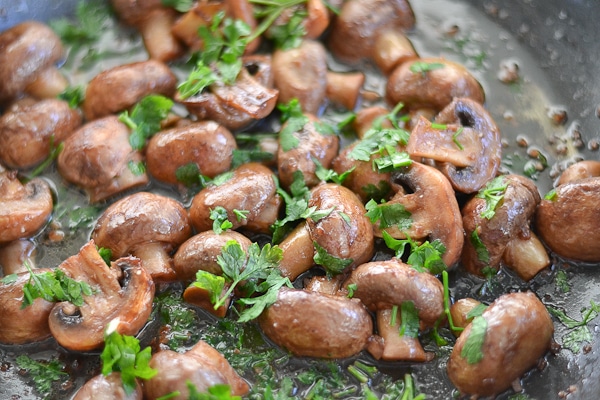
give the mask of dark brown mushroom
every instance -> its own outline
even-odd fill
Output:
[[[320,42],[306,39],[302,41],[301,46],[287,50],[277,50],[273,55],[272,65],[273,69],[275,86],[279,91],[279,103],[288,104],[294,97],[298,100],[304,112],[317,115],[325,99],[327,84],[327,69],[326,50]]]
[[[361,302],[356,299],[350,299],[344,296],[333,296],[320,293],[294,289],[283,288],[279,291],[276,302],[267,308],[259,318],[259,324],[265,334],[274,342],[297,356],[302,356],[332,359],[350,357],[362,351],[366,346],[372,334],[373,327],[371,317]]]
[[[129,141],[130,129],[115,116],[108,116],[86,123],[64,141],[64,147],[57,159],[58,172],[68,181],[84,189],[89,196],[91,203],[96,203],[129,189],[145,185],[150,181],[145,171],[137,172],[137,169],[132,167],[142,162],[142,156],[140,152],[133,149]]]
[[[38,98],[52,98],[64,91],[67,86],[67,81],[57,69],[57,63],[64,58],[64,50],[60,39],[49,26],[37,21],[25,21],[6,30],[0,34],[0,80],[2,84],[0,91],[0,104],[16,98],[24,92]]]
[[[328,40],[328,45],[334,56],[344,62],[355,63],[365,59],[372,59],[377,40],[380,34],[389,30],[406,31],[412,29],[415,23],[415,16],[409,2],[405,0],[352,0],[344,2],[339,14],[333,22],[331,31]]]
[[[22,344],[40,341],[45,339],[51,336],[48,320],[49,315],[55,304],[40,298],[35,299],[31,305],[23,307],[23,286],[30,281],[30,272],[18,273],[17,280],[12,283],[0,283],[0,343],[7,344]],[[33,269],[34,273],[41,273],[50,272],[52,269]]]
[[[32,179],[24,185],[18,180],[16,171],[7,171],[0,165],[0,244],[11,242],[18,239],[31,237],[41,230],[50,218],[53,208],[52,192],[47,182],[40,178]]]
[[[500,166],[502,145],[500,131],[492,118],[482,105],[472,100],[465,98],[456,98],[435,118],[436,126],[432,124],[422,116],[412,130],[406,150],[414,159],[419,159],[433,160],[435,165],[450,181],[455,190],[464,193],[473,193],[478,191],[490,180],[495,177]]]
[[[55,147],[64,140],[77,128],[81,125],[82,117],[79,111],[69,107],[67,102],[57,99],[47,99],[38,101],[28,98],[15,102],[0,118],[0,160],[10,168],[25,169],[35,166],[47,158],[51,150],[51,142]]]
[[[229,221],[233,224],[232,229],[244,228],[254,232],[270,233],[270,227],[278,219],[281,202],[281,198],[277,192],[277,186],[274,180],[272,171],[263,165],[256,163],[247,163],[234,170],[231,177],[224,183],[217,185],[209,185],[198,193],[193,199],[189,211],[190,219],[196,231],[201,232],[211,230],[213,222],[210,218],[211,211],[220,206],[226,209]],[[239,218],[235,216],[234,210],[249,211],[245,218]]]
[[[179,168],[192,164],[197,166],[200,174],[212,178],[230,169],[233,157],[233,151],[238,148],[235,139],[229,130],[213,121],[200,121],[159,132],[150,139],[146,151],[146,164],[148,172],[154,177],[160,181],[172,184],[178,184],[177,173]]]
[[[171,97],[175,94],[177,78],[167,65],[157,60],[150,60],[120,65],[101,72],[89,81],[86,89],[85,98],[82,107],[85,116],[88,121],[114,114],[131,108],[145,97],[151,94],[157,94]]]
[[[472,74],[463,66],[457,63],[440,58],[423,58],[421,59],[411,59],[397,66],[388,79],[386,90],[386,99],[388,103],[394,106],[399,103],[403,103],[406,109],[432,108],[437,111],[444,109],[455,98],[469,98],[483,105],[485,98],[482,86]]]
[[[86,400],[101,399],[124,400],[142,400],[143,396],[142,387],[136,379],[136,389],[130,394],[126,393],[122,383],[121,373],[117,372],[112,372],[107,375],[100,374],[95,376],[86,382],[76,393],[73,398],[73,400]]]
[[[59,268],[72,279],[88,283],[93,291],[92,295],[84,297],[84,304],[78,307],[68,302],[57,303],[53,308],[48,319],[52,335],[61,346],[73,351],[89,351],[99,348],[104,342],[105,329],[112,320],[116,331],[123,335],[136,335],[147,322],[151,312],[154,297],[155,285],[149,274],[142,268],[140,260],[132,257],[120,258],[108,267],[98,252],[93,240],[82,247],[78,254],[70,257],[60,264]]]
[[[483,193],[472,198],[465,204],[462,210],[464,228],[467,239],[464,244],[461,260],[467,271],[480,276],[484,276],[483,269],[487,267],[498,270],[503,262],[525,280],[530,280],[541,270],[545,268],[551,263],[544,247],[531,230],[530,226],[537,206],[540,202],[540,195],[534,182],[527,178],[517,175],[507,175],[499,178],[502,182],[499,186],[507,185],[503,195],[503,199],[496,207],[492,218],[487,218],[484,213],[486,209],[487,201]],[[482,191],[486,190],[485,186]]]

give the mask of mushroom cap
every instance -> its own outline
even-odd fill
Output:
[[[28,84],[32,83],[40,72],[57,63],[64,55],[64,49],[60,39],[49,26],[37,21],[26,21],[14,26],[0,34],[0,80],[3,84],[0,88],[0,103],[17,97]]]
[[[78,390],[72,400],[114,399],[117,400],[142,400],[143,396],[142,387],[137,379],[136,382],[136,386],[134,391],[130,394],[126,394],[123,384],[122,378],[120,372],[112,372],[107,375],[100,374],[95,376],[89,380]]]
[[[32,236],[38,232],[48,221],[51,215],[53,208],[53,202],[52,193],[49,185],[43,179],[37,178],[31,180],[24,185],[17,179],[16,171],[0,172],[0,243],[6,243],[18,239]]]
[[[142,1],[138,0],[111,0],[111,3],[120,19],[121,19],[126,23],[130,25],[135,25],[143,21],[149,12],[156,9],[165,8],[163,5],[161,0],[146,0]]]
[[[90,351],[103,345],[106,326],[113,320],[119,320],[115,330],[122,335],[136,335],[148,320],[152,310],[155,288],[154,282],[142,266],[139,259],[131,257],[118,259],[109,268],[98,252],[94,241],[90,241],[82,247],[78,254],[70,257],[58,266],[66,275],[78,281],[87,282],[95,293],[89,296],[84,296],[84,304],[78,308],[67,302],[59,302],[53,308],[49,317],[49,325],[53,336],[61,346],[74,351]]]
[[[191,236],[191,228],[186,210],[179,202],[169,197],[147,192],[139,192],[120,199],[108,207],[100,217],[92,233],[92,238],[98,246],[111,249],[113,257],[121,257],[128,254],[134,246],[139,246],[145,243],[158,242],[162,243],[169,251],[177,247]]]

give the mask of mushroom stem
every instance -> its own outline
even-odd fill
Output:
[[[26,86],[25,91],[34,97],[41,99],[54,98],[64,91],[68,85],[68,81],[56,67],[49,67],[39,73],[33,81]]]
[[[301,274],[311,268],[314,264],[313,258],[314,254],[314,247],[312,239],[305,223],[297,226],[279,245],[283,252],[283,257],[279,266],[282,276],[287,277],[292,281],[296,279]]]
[[[349,110],[353,110],[355,107],[359,99],[361,89],[365,81],[365,75],[361,72],[344,73],[328,71],[327,76],[326,97],[334,103],[339,104]]]
[[[172,60],[182,54],[183,48],[171,31],[171,27],[175,21],[176,13],[172,10],[160,8],[150,12],[138,27],[147,51],[151,59],[159,60],[164,62]]]
[[[412,337],[399,334],[400,324],[401,324],[400,315],[398,311],[394,321],[393,314],[394,310],[392,308],[376,311],[377,325],[379,334],[383,339],[383,351],[381,355],[381,360],[392,361],[403,361],[422,362],[429,361],[432,355],[425,352],[417,337]]]
[[[165,244],[161,242],[146,242],[131,249],[132,255],[142,260],[142,266],[152,277],[156,281],[170,281],[175,279],[176,275],[174,270],[172,267],[172,259],[168,253]]]
[[[523,239],[517,237],[509,242],[503,256],[503,261],[524,280],[528,281],[534,277],[537,273],[547,267],[551,262],[544,246],[532,231],[529,238]]]

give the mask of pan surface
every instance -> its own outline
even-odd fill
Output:
[[[529,138],[548,158],[548,167],[535,176],[542,195],[552,187],[553,171],[579,158],[599,160],[599,153],[587,147],[595,140],[600,141],[600,120],[598,116],[600,99],[600,35],[596,19],[600,14],[600,3],[594,0],[468,0],[457,2],[450,0],[412,0],[418,23],[412,38],[421,55],[442,55],[465,63],[484,84],[488,100],[486,104],[499,126],[508,144],[504,150],[505,168],[523,174],[523,164],[527,160],[526,149],[515,144],[518,137]],[[600,399],[600,335],[597,317],[589,325],[594,338],[587,347],[576,353],[564,348],[555,355],[547,355],[545,368],[528,374],[523,380],[524,394],[533,399],[558,399],[560,393],[570,399]],[[561,309],[578,319],[580,309],[600,300],[600,265],[581,265],[554,258],[553,266],[526,284],[509,274],[502,275],[502,289],[494,289],[480,296],[489,302],[502,291],[533,289],[546,305]],[[29,18],[46,21],[64,15],[72,15],[77,0],[50,0],[47,7],[40,7],[40,0],[0,0],[0,31]],[[454,390],[445,373],[443,358],[435,362],[419,365],[390,363],[380,368],[396,377],[411,371],[420,391],[433,399],[453,399]],[[38,398],[12,368],[5,372],[0,368],[0,397],[30,399]],[[517,61],[522,80],[519,85],[508,87],[495,77],[501,62],[511,60]],[[458,298],[473,293],[481,293],[483,281],[458,274],[453,277],[456,283],[452,295]],[[24,350],[0,345],[1,366]],[[548,114],[554,108],[565,109],[568,116],[565,124],[553,124]],[[566,272],[570,289],[566,292],[559,289],[555,279],[558,271]],[[440,41],[441,31],[452,26],[459,26],[459,35],[453,39]],[[557,321],[555,338],[559,343],[569,331]],[[58,256],[47,252],[44,262],[58,266]],[[573,132],[581,132],[583,147],[573,144]],[[567,154],[557,154],[556,139],[567,146]],[[36,350],[51,353],[53,348]],[[510,398],[511,392],[498,398]]]

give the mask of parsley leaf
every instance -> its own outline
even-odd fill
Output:
[[[475,364],[479,362],[483,359],[482,347],[485,339],[487,328],[487,320],[481,316],[477,316],[472,320],[470,333],[463,346],[461,353],[461,357],[465,358],[468,364]]]
[[[573,318],[568,316],[561,310],[551,307],[547,307],[548,311],[570,330],[563,338],[563,346],[569,349],[574,353],[578,353],[580,351],[582,342],[591,342],[593,338],[587,324],[592,320],[597,317],[600,310],[600,305],[592,301],[591,300],[589,308],[585,308],[581,310],[582,317],[581,321],[578,321]]]
[[[322,181],[327,182],[332,182],[337,184],[341,186],[346,179],[347,179],[350,174],[356,167],[353,167],[339,175],[335,170],[325,168],[320,162],[319,160],[313,157],[313,162],[315,163],[316,167],[315,175]]]
[[[481,189],[475,197],[485,199],[486,204],[484,211],[481,212],[481,217],[485,218],[489,220],[495,215],[495,211],[498,206],[503,199],[506,190],[508,186],[508,183],[504,182],[504,176],[499,176],[489,181],[484,188]]]
[[[477,255],[477,259],[484,264],[488,264],[490,260],[490,255],[488,250],[481,240],[478,234],[478,227],[475,228],[469,237],[469,239],[475,250]]]
[[[409,68],[410,71],[416,74],[420,73],[424,75],[428,72],[433,70],[440,69],[445,67],[446,66],[442,63],[435,62],[429,63],[422,61],[414,61]]]
[[[163,6],[173,8],[178,11],[182,13],[186,13],[186,12],[190,11],[195,1],[191,0],[161,0],[161,2]]]
[[[299,100],[295,98],[286,104],[278,104],[277,107],[282,113],[281,120],[284,124],[279,134],[280,143],[282,150],[286,152],[296,148],[299,144],[299,140],[294,133],[300,131],[309,121],[308,117],[303,114]]]
[[[298,9],[297,8],[285,24],[272,24],[265,34],[273,40],[276,48],[284,50],[292,49],[300,46],[303,37],[306,33],[303,23],[308,14],[306,10]]]
[[[274,159],[274,155],[270,152],[264,151],[257,149],[234,149],[233,151],[231,168],[235,169],[241,165],[251,162],[258,162],[271,161]]]
[[[334,276],[339,274],[343,272],[346,267],[353,263],[353,259],[344,259],[336,257],[328,253],[326,249],[321,246],[315,241],[312,242],[316,250],[316,253],[313,258],[315,263],[324,267],[326,271],[328,276]]]
[[[213,221],[213,230],[216,234],[220,234],[224,232],[224,231],[233,227],[233,225],[228,219],[228,214],[226,209],[222,206],[218,206],[210,210],[209,218]]]
[[[275,22],[283,12],[287,9],[295,7],[306,2],[306,0],[269,1],[261,0],[249,0],[249,3],[253,5],[254,13],[256,18],[261,20],[261,23],[249,37],[247,42],[251,42],[269,30],[271,37],[275,40],[277,45],[283,48],[288,48],[293,47],[304,33],[303,27],[299,26],[302,21],[298,18],[303,17],[302,11],[295,17],[290,18],[287,24],[280,28],[273,26]]]
[[[149,363],[152,356],[150,346],[142,350],[138,339],[132,336],[124,335],[119,334],[115,329],[111,332],[111,324],[109,323],[105,337],[105,345],[100,357],[102,361],[102,375],[108,375],[112,372],[120,372],[123,385],[126,393],[130,394],[134,392],[136,385],[136,378],[149,379],[156,375],[158,371],[150,367]]]
[[[354,160],[369,161],[372,154],[378,153],[382,154],[386,152],[389,154],[389,149],[394,149],[399,145],[404,145],[408,142],[409,134],[405,129],[380,129],[372,128],[366,132],[362,139],[355,145],[349,153],[348,156]]]
[[[55,382],[59,382],[70,376],[65,372],[63,371],[64,365],[57,360],[53,360],[46,362],[37,361],[32,359],[26,355],[20,355],[16,358],[16,362],[19,368],[26,370],[31,376],[34,382],[37,391],[45,398],[49,397],[52,391],[52,386]]]
[[[84,44],[90,44],[99,40],[108,22],[112,19],[110,9],[107,3],[103,1],[81,1],[77,4],[75,13],[76,19],[61,18],[50,22],[50,27],[60,36],[63,43],[78,46]]]
[[[4,276],[0,281],[1,283],[7,285],[15,283],[18,279],[18,275],[15,273]]]
[[[51,135],[49,141],[51,142],[49,143],[50,151],[48,157],[41,163],[29,174],[28,178],[30,179],[35,177],[39,175],[57,158],[64,148],[64,143],[62,142],[56,144],[54,135]]]
[[[400,307],[400,316],[401,320],[399,332],[400,336],[404,336],[414,338],[418,337],[419,327],[419,321],[418,312],[415,306],[413,301],[403,301]]]
[[[561,290],[564,293],[568,293],[570,290],[570,286],[568,280],[567,273],[563,270],[558,270],[555,276],[555,284],[556,288]]]
[[[161,129],[161,121],[165,119],[173,106],[173,101],[170,99],[161,95],[148,95],[135,105],[130,115],[128,111],[122,112],[119,116],[119,120],[129,127],[132,131],[130,135],[129,142],[134,150],[140,150],[144,147],[147,140]]]
[[[373,169],[381,173],[391,172],[400,168],[409,166],[412,164],[412,160],[407,152],[398,152],[395,147],[387,146],[385,149],[387,154],[373,160]]]
[[[372,198],[365,206],[367,211],[366,215],[370,220],[374,224],[378,222],[381,229],[385,229],[389,227],[397,227],[402,230],[406,230],[410,228],[412,224],[411,213],[405,209],[404,205],[397,203],[384,203],[378,204]]]
[[[30,274],[28,282],[23,287],[23,299],[22,308],[32,305],[35,299],[40,298],[50,302],[56,302],[67,301],[77,306],[83,306],[83,296],[91,296],[94,292],[87,282],[76,281],[69,277],[61,270],[57,268],[50,272],[38,273],[34,273],[26,261],[25,265]]]
[[[407,239],[396,239],[384,230],[382,236],[387,246],[396,252],[396,257],[401,258],[404,254],[406,244],[410,244],[410,252],[406,263],[421,272],[427,270],[432,274],[436,275],[447,269],[442,257],[446,250],[444,245],[438,238],[432,242],[426,241],[420,244],[413,240],[407,235]]]
[[[70,108],[74,109],[78,108],[83,101],[85,96],[85,89],[81,86],[73,86],[75,87],[68,86],[63,92],[58,95],[58,98],[67,102]]]
[[[188,380],[186,383],[189,391],[189,395],[188,400],[241,400],[241,396],[232,396],[230,386],[226,384],[215,384],[209,387],[207,392],[199,392],[198,390],[192,382]]]
[[[196,273],[196,278],[192,285],[205,290],[209,293],[210,300],[212,304],[216,304],[219,300],[219,296],[220,296],[225,286],[225,278],[211,273],[204,270],[198,270]]]
[[[295,171],[293,175],[293,181],[290,187],[291,195],[280,187],[277,180],[277,192],[283,199],[285,203],[285,217],[276,221],[272,226],[273,234],[272,239],[273,243],[280,243],[291,228],[289,223],[305,218],[304,216],[308,214],[308,202],[310,194],[309,190],[305,183],[303,175],[301,171]]]
[[[556,201],[558,197],[558,195],[556,191],[557,190],[553,188],[547,193],[546,194],[544,197],[545,200],[554,201]]]

